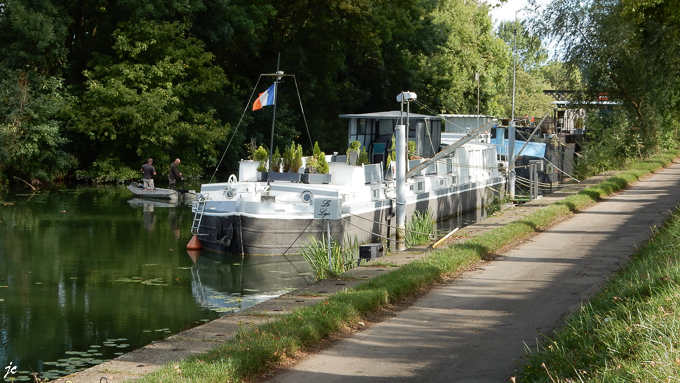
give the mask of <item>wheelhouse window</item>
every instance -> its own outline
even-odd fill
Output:
[[[359,141],[363,147],[371,143],[374,135],[373,122],[372,120],[364,118],[358,118],[352,120],[350,127],[350,141]]]

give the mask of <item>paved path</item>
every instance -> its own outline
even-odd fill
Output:
[[[509,382],[527,345],[531,345],[558,326],[569,312],[578,309],[587,298],[602,287],[606,277],[621,266],[640,244],[649,238],[652,227],[661,225],[680,200],[680,164],[676,163],[617,194],[562,222],[515,248],[504,252],[494,261],[484,263],[448,284],[438,287],[395,316],[302,361],[292,369],[279,374],[269,381],[274,383],[338,382]]]

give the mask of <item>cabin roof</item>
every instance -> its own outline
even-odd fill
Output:
[[[603,105],[607,106],[612,105],[621,105],[624,103],[620,101],[554,101],[550,103],[562,107],[568,106],[591,105]]]
[[[347,114],[339,115],[340,118],[355,118],[378,119],[398,119],[402,117],[402,114],[400,111],[387,111],[383,112],[378,112],[359,114]],[[439,120],[443,119],[439,116],[435,116],[413,113],[409,113],[409,118],[412,119]],[[406,112],[404,112],[403,117],[406,118]]]
[[[490,115],[462,114],[441,114],[439,115],[446,118],[450,117],[459,118],[478,118],[476,117],[483,118],[495,118],[495,116]]]

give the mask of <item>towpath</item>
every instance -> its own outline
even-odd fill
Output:
[[[601,288],[606,278],[623,264],[638,246],[649,238],[652,227],[661,225],[680,200],[680,162],[672,165],[579,213],[522,243],[499,254],[493,261],[480,263],[448,283],[438,286],[414,301],[412,305],[393,316],[302,360],[272,376],[267,383],[347,382],[509,382],[516,370],[525,350],[561,324],[565,316],[578,309],[589,296]],[[321,281],[231,316],[221,318],[59,380],[72,383],[99,382],[103,376],[110,382],[136,378],[155,370],[164,364],[209,350],[230,339],[239,327],[256,326],[265,320],[256,313],[285,313],[295,308],[315,304],[330,294],[353,286],[376,275],[389,272],[388,268],[360,267],[351,271],[352,279]],[[615,174],[609,172],[540,199],[514,208],[461,230],[465,234],[474,235],[523,218],[528,214]],[[426,255],[426,251],[416,250],[386,256],[380,261],[404,264]]]

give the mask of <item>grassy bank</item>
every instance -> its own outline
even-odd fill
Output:
[[[314,346],[323,340],[362,320],[365,316],[390,304],[395,303],[485,257],[493,254],[501,248],[521,240],[574,212],[581,210],[600,198],[615,192],[645,175],[657,170],[671,162],[680,152],[675,150],[635,164],[618,174],[517,221],[447,248],[432,251],[427,257],[375,278],[349,291],[333,295],[324,302],[308,308],[296,310],[254,330],[239,332],[235,339],[206,354],[168,365],[140,380],[144,382],[201,382],[222,381],[239,382],[262,374],[284,358]]]

